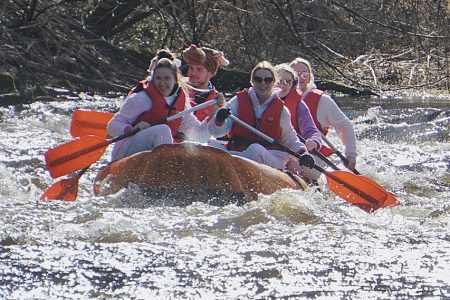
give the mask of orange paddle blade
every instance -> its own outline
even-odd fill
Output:
[[[70,134],[75,137],[79,137],[89,135],[94,135],[102,138],[106,138],[107,134],[106,128],[109,121],[113,117],[114,113],[109,112],[105,112],[84,110],[75,110],[72,119],[70,127]]]
[[[348,202],[355,205],[368,212],[372,212],[381,207],[391,207],[401,204],[394,196],[394,195],[388,192],[376,182],[365,176],[352,174],[353,173],[342,171],[337,171],[329,172],[325,171],[324,174],[326,175],[328,184],[331,190],[339,196]]]
[[[84,136],[79,139],[69,142],[47,151],[45,155],[46,164],[51,176],[55,178],[65,175],[89,166],[97,161],[103,154],[108,146],[112,141],[103,139],[95,136]]]
[[[71,178],[61,180],[55,183],[46,190],[41,197],[40,200],[56,200],[71,201],[75,201],[77,197],[79,180],[82,174],[76,176]]]

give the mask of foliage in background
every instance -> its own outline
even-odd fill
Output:
[[[450,91],[449,57],[450,49],[450,12],[446,1],[392,0],[371,1],[367,0],[264,0],[260,1],[214,0],[120,0],[91,0],[87,1],[65,0],[5,0],[0,3],[0,71],[11,73],[16,79],[17,89],[32,85],[54,85],[87,90],[112,90],[125,91],[138,80],[143,78],[150,59],[158,49],[167,47],[178,53],[192,43],[221,50],[232,63],[231,68],[238,70],[225,80],[215,79],[221,85],[236,79],[240,81],[229,88],[240,87],[249,79],[245,75],[257,61],[266,60],[275,63],[288,62],[299,56],[310,60],[319,79],[339,80],[357,87],[383,93],[387,91],[406,91],[437,88]]]

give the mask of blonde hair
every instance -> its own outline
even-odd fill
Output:
[[[262,61],[256,64],[256,65],[251,72],[250,77],[250,81],[252,84],[254,73],[259,70],[266,70],[270,71],[272,75],[275,82],[277,81],[278,77],[277,72],[276,72],[274,67],[270,62],[266,61]]]
[[[294,81],[298,80],[298,75],[295,71],[289,64],[285,63],[274,66],[278,74],[282,71],[284,71],[290,73],[292,76]]]
[[[292,67],[292,65],[300,63],[300,64],[304,64],[307,68],[309,73],[309,79],[306,86],[308,90],[312,87],[310,86],[315,86],[314,80],[314,76],[313,72],[312,67],[309,61],[305,59],[298,57],[297,57],[288,65]]]

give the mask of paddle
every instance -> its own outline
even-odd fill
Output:
[[[77,197],[78,191],[79,180],[82,175],[87,171],[89,167],[86,167],[78,172],[75,176],[65,179],[59,181],[53,184],[41,195],[40,200],[57,200],[55,199],[66,201],[75,201]]]
[[[344,164],[346,167],[348,164],[348,159],[332,144],[325,135],[322,134],[322,138],[334,153],[337,154]],[[351,171],[355,174],[358,175],[362,175],[355,169],[348,169]]]
[[[339,168],[332,162],[328,159],[318,150],[314,148],[311,152],[313,154],[317,156],[323,161],[327,164],[332,168],[335,170],[339,170]],[[301,136],[298,133],[297,136],[303,144],[304,142],[305,144],[305,139]]]
[[[332,191],[346,201],[368,212],[372,212],[381,207],[391,207],[401,204],[396,198],[377,183],[366,177],[339,170],[330,172],[325,170],[314,164],[313,168],[324,174],[326,176],[328,185]],[[300,163],[302,163],[302,155],[296,152],[244,122],[235,116],[229,115],[232,120],[242,126],[264,139],[271,144],[276,146],[299,159]]]
[[[69,142],[49,150],[45,154],[46,164],[51,176],[54,178],[69,174],[81,169],[75,176],[55,183],[45,191],[40,200],[49,199],[47,200],[59,199],[69,201],[75,200],[77,196],[78,182],[81,176],[86,172],[90,165],[94,163],[102,156],[108,145],[133,135],[141,130],[136,128],[126,134],[110,139],[106,139],[94,136],[83,136],[79,139]],[[151,126],[168,122],[198,110],[215,104],[217,101],[214,99],[206,102],[180,112],[152,124]]]
[[[317,156],[335,170],[341,170],[332,162],[324,155],[319,151],[317,149],[313,149],[312,153]],[[355,170],[351,170],[354,174],[359,175],[361,175],[361,177],[359,178],[364,179],[364,180],[369,182],[369,184],[373,183],[373,181],[369,178],[360,174],[359,172]],[[304,143],[306,141],[299,135],[297,135],[302,142]],[[394,197],[395,197],[392,193],[388,192]]]
[[[103,138],[107,138],[107,125],[111,118],[113,117],[114,113],[110,112],[106,112],[87,110],[83,110],[79,109],[74,111],[71,122],[70,127],[70,134],[74,137],[79,137],[88,135],[92,135],[97,136]],[[199,89],[189,86],[190,89],[201,92],[210,92],[212,89]]]
[[[70,126],[70,134],[74,137],[79,137],[89,135],[94,135],[103,138],[107,138],[107,125],[111,118],[113,117],[114,113],[110,112],[106,112],[86,110],[75,110],[73,114]]]

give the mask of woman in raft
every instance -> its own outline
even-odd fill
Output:
[[[278,86],[281,90],[278,95],[288,109],[291,115],[291,122],[297,134],[305,140],[305,145],[308,151],[309,152],[322,147],[322,141],[321,134],[315,124],[308,107],[301,99],[302,97],[302,92],[297,87],[298,80],[297,73],[287,64],[280,64],[275,67],[279,78],[278,82]],[[305,168],[301,168],[298,163],[298,160],[291,158],[287,166],[290,171],[294,173],[298,173],[302,172],[302,176],[312,180],[316,180],[320,177],[321,173],[313,169]],[[317,156],[313,158],[317,161]]]
[[[138,83],[136,87],[131,90],[120,110],[116,113],[107,125],[107,133],[113,137],[125,134],[136,128],[141,129],[138,133],[115,143],[112,153],[112,161],[131,155],[138,152],[150,150],[162,144],[171,144],[177,141],[182,137],[193,141],[204,142],[212,136],[217,136],[216,132],[223,131],[216,124],[215,117],[201,122],[191,113],[166,123],[151,126],[151,124],[162,120],[173,114],[190,108],[189,97],[180,76],[174,55],[165,49],[158,52],[156,62],[153,67],[151,77]],[[219,103],[222,107],[226,103],[222,95]]]
[[[262,61],[255,66],[251,73],[251,88],[236,93],[234,97],[228,101],[226,107],[219,110],[216,116],[219,125],[223,119],[226,124],[226,132],[222,133],[228,135],[228,139],[227,150],[232,154],[238,155],[270,166],[274,168],[284,170],[290,158],[289,154],[270,144],[244,127],[235,123],[226,116],[230,113],[296,152],[302,154],[307,152],[306,148],[299,139],[291,123],[291,117],[289,111],[284,105],[283,101],[277,95],[279,91],[275,86],[277,79],[277,75],[273,66],[268,61]],[[308,158],[310,162],[310,156],[304,156]]]
[[[316,88],[314,81],[314,77],[311,65],[308,61],[302,58],[295,58],[289,65],[298,73],[298,87],[302,92],[302,99],[308,107],[315,122],[317,128],[326,136],[329,128],[333,127],[345,147],[345,152],[348,162],[347,167],[353,170],[356,166],[357,149],[356,146],[356,138],[353,126],[348,117],[342,112],[333,99],[322,91]],[[332,153],[329,148],[327,152],[325,147],[319,150],[326,156]]]

